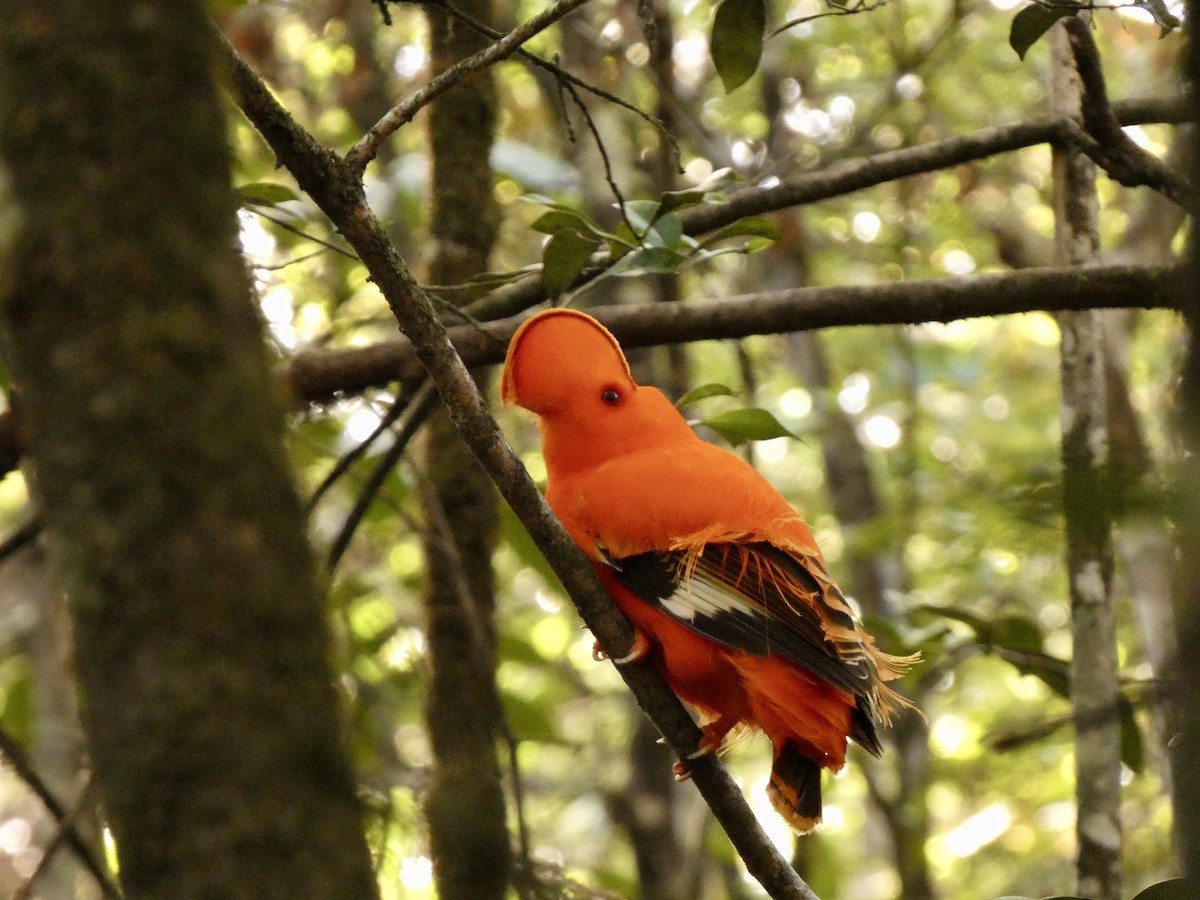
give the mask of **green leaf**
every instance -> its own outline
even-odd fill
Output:
[[[636,250],[640,244],[640,237],[632,232],[628,225],[623,221],[617,225],[615,231],[607,240],[611,256],[614,262],[619,260],[632,251]]]
[[[502,698],[507,719],[513,731],[524,741],[556,742],[561,740],[561,736],[551,714],[544,703],[538,703],[525,698],[508,694]]]
[[[766,17],[765,0],[723,0],[715,14],[710,42],[710,52],[713,64],[728,94],[746,82],[755,73],[761,57]]]
[[[795,435],[782,425],[769,411],[759,408],[743,408],[720,413],[704,420],[700,423],[716,432],[735,447],[748,441],[767,440],[782,437],[795,437]]]
[[[659,201],[643,200],[626,201],[623,208],[625,218],[638,235],[645,234],[659,218],[662,212]]]
[[[776,224],[770,220],[763,217],[753,216],[740,219],[721,229],[703,241],[702,246],[707,247],[725,239],[744,236],[764,238],[774,241],[782,240],[782,233]]]
[[[288,186],[267,182],[252,182],[237,186],[235,190],[242,205],[262,205],[271,206],[281,203],[300,199],[298,194]]]
[[[545,195],[537,193],[525,193],[518,198],[522,201],[554,209],[572,211],[570,208],[560,203]]]
[[[7,689],[0,700],[0,722],[13,738],[27,747],[33,739],[33,730],[35,719],[35,713],[31,679],[22,667],[9,667],[5,675],[9,674],[16,668],[19,673],[16,679],[7,684]]]
[[[1038,654],[1043,652],[1043,635],[1037,623],[1029,617],[1018,615],[1006,615],[994,621],[991,631],[990,642],[995,645],[1019,652]]]
[[[523,564],[536,570],[550,588],[566,595],[560,582],[526,529],[506,503],[498,504],[500,516],[500,532],[502,537]]]
[[[1132,898],[1132,900],[1190,900],[1196,896],[1196,886],[1194,882],[1189,884],[1183,879],[1172,879],[1149,886]]]
[[[558,232],[551,236],[543,251],[543,263],[542,278],[548,294],[552,298],[556,297],[571,286],[598,246],[600,242],[573,229]]]
[[[685,238],[681,220],[672,213],[659,218],[648,231],[646,235],[647,242],[653,245],[676,249],[685,245],[690,238]]]
[[[1036,2],[1018,11],[1014,17],[1010,28],[1009,43],[1023,61],[1028,50],[1059,20],[1076,14],[1077,8],[1067,6],[1047,7]]]
[[[664,215],[698,205],[704,202],[708,191],[701,189],[690,189],[686,190],[664,192],[659,202],[659,214]]]
[[[245,5],[248,0],[205,0],[205,7],[208,13],[212,15],[223,13],[239,8]]]
[[[720,383],[707,383],[690,390],[676,401],[675,406],[680,409],[698,401],[715,396],[734,396],[732,388]]]
[[[609,270],[609,274],[627,277],[650,274],[673,274],[686,259],[684,255],[670,248],[657,246],[641,247],[629,253],[623,257]]]
[[[1039,679],[1056,694],[1065,699],[1070,699],[1070,679],[1068,662],[1043,653],[1027,653],[1014,657],[1000,652],[999,655],[1024,675],[1030,675]]]
[[[595,229],[585,218],[578,213],[570,210],[560,209],[551,209],[534,221],[530,227],[534,230],[545,234],[552,235],[564,230],[574,229],[582,233],[592,233]]]

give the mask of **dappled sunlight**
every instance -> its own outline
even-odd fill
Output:
[[[428,720],[429,690],[446,673],[430,623],[452,615],[494,673],[496,770],[466,775],[470,786],[503,784],[506,824],[515,844],[518,788],[534,858],[560,876],[622,896],[653,895],[638,884],[636,814],[672,830],[653,832],[710,900],[758,892],[690,784],[671,782],[672,754],[654,744],[618,668],[594,655],[595,639],[513,511],[454,471],[419,428],[393,469],[377,473],[422,376],[396,322],[425,293],[387,284],[403,260],[451,329],[518,459],[541,489],[549,478],[534,418],[498,402],[497,364],[516,319],[540,304],[595,310],[629,346],[696,338],[677,352],[639,346],[633,372],[674,399],[700,385],[719,386],[692,422],[717,412],[767,411],[783,428],[743,436],[708,426],[697,433],[749,460],[806,520],[840,590],[887,653],[923,655],[922,664],[890,684],[927,718],[896,719],[876,760],[861,729],[841,772],[823,779],[824,821],[802,848],[806,874],[825,900],[890,900],[908,892],[899,861],[921,865],[941,900],[1053,895],[1069,889],[1076,850],[1069,579],[1065,571],[1059,372],[1063,331],[1047,311],[985,317],[905,293],[914,285],[978,297],[978,285],[1042,279],[1055,251],[1054,168],[1047,144],[1015,148],[1016,124],[1046,120],[1049,42],[1042,38],[1022,61],[1009,44],[1010,24],[1027,0],[958,5],[931,0],[858,6],[812,0],[767,5],[765,29],[813,16],[766,39],[744,83],[725,89],[711,1],[659,3],[659,35],[631,4],[585,5],[523,47],[492,68],[496,129],[473,200],[445,199],[461,168],[432,160],[437,115],[425,108],[376,148],[345,220],[302,191],[280,155],[232,104],[227,131],[235,186],[267,186],[264,199],[243,189],[236,233],[288,414],[287,458],[304,501],[324,488],[303,519],[326,596],[328,653],[380,888],[384,900],[433,900],[436,855],[424,809],[439,764]],[[429,22],[418,4],[217,3],[240,51],[296,123],[341,159],[389,109],[420,92],[445,56],[431,51]],[[1120,429],[1111,450],[1150,473],[1116,534],[1118,603],[1151,590],[1121,539],[1162,522],[1157,469],[1178,452],[1169,417],[1184,339],[1176,314],[1165,309],[1107,320],[1124,381],[1111,389]],[[1136,708],[1122,737],[1141,739],[1120,770],[1126,888],[1173,872],[1162,741],[1154,707],[1155,640],[1123,605],[1116,644],[1123,684]],[[1177,93],[1178,33],[1160,39],[1148,6],[1093,16],[1113,102]],[[33,648],[43,608],[0,594],[0,729],[40,752],[51,730]],[[1139,268],[1147,246],[1160,263],[1185,240],[1177,220],[1146,204],[1147,191],[1101,176],[1095,189],[1100,245],[1111,260]],[[19,778],[0,771],[0,895],[16,877],[38,879],[55,826]],[[791,858],[796,838],[765,797],[770,747],[762,736],[722,757],[775,848]],[[662,526],[659,504],[697,505],[729,487],[709,474],[647,489],[647,532]],[[0,479],[0,521],[7,534],[39,518],[23,473]],[[1124,128],[1133,144],[1163,159],[1176,145],[1176,125],[1153,121]],[[449,612],[430,604],[429,547],[449,551]],[[301,388],[301,359],[331,367],[329,390]],[[519,4],[488,23],[507,30],[547,6]],[[386,252],[378,265],[352,226],[369,220]],[[273,649],[275,621],[250,608],[244,620]],[[454,544],[448,535],[464,522],[479,526],[477,540]],[[989,147],[1006,134],[1003,152],[964,151],[970,136]],[[330,546],[345,527],[352,538],[336,564]],[[434,483],[472,496],[432,500]],[[96,830],[114,867],[113,835]],[[551,246],[579,257],[555,266]],[[589,539],[605,529],[581,514]],[[440,111],[462,113],[454,92]],[[781,654],[772,630],[762,652]]]

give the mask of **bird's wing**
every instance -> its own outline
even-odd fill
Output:
[[[859,707],[873,721],[887,721],[894,706],[904,702],[882,683],[900,676],[911,661],[877,651],[872,638],[860,627],[850,607],[816,554],[785,549],[765,541],[745,542],[709,542],[664,552],[652,552],[608,560],[618,581],[635,596],[659,608],[692,629],[724,645],[760,657],[773,654],[794,663],[824,681],[860,699]]]

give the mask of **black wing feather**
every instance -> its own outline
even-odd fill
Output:
[[[874,694],[874,668],[861,648],[830,639],[822,622],[822,614],[807,602],[788,599],[773,580],[764,576],[761,569],[749,568],[732,576],[728,569],[728,545],[711,544],[689,562],[685,551],[645,553],[612,561],[617,580],[634,595],[669,614],[689,628],[724,645],[762,658],[771,653],[790,660],[831,685],[862,698]],[[785,569],[790,581],[815,598],[837,589],[831,582],[819,581],[804,565],[780,549],[766,543],[756,543],[743,548]],[[821,610],[837,625],[854,633],[855,620],[841,610],[824,602]]]

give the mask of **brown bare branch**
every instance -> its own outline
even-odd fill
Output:
[[[702,205],[680,213],[686,232],[694,237],[712,233],[746,216],[763,214],[829,199],[889,182],[975,161],[1045,143],[1068,140],[1081,132],[1077,123],[1065,116],[1051,115],[984,129],[973,133],[842,162],[786,180],[772,188],[746,188],[731,195],[727,203]],[[510,316],[547,299],[540,276],[535,274],[498,290],[470,305],[469,312],[478,319],[489,320]],[[1187,103],[1181,98],[1153,98],[1116,102],[1111,108],[1121,126],[1153,122],[1176,123],[1190,120]],[[609,264],[596,264],[584,270],[573,286],[586,284],[605,272]]]
[[[1081,109],[1084,129],[1091,140],[1075,140],[1079,147],[1113,179],[1128,187],[1147,186],[1160,192],[1186,209],[1195,210],[1189,205],[1193,192],[1187,178],[1173,171],[1158,158],[1137,145],[1123,130],[1109,103],[1101,61],[1090,23],[1079,17],[1071,17],[1063,20],[1083,90]]]
[[[598,317],[627,348],[854,325],[913,324],[1025,312],[1096,308],[1173,308],[1178,270],[1170,266],[1100,266],[1026,269],[1018,272],[860,286],[808,287],[705,302],[593,308],[588,311]],[[424,373],[409,342],[403,338],[359,348],[306,350],[294,356],[285,371],[295,394],[301,400],[320,403],[340,392],[352,393],[397,381],[409,385]],[[524,317],[512,317],[483,328],[464,326],[449,329],[450,340],[470,367],[501,362],[509,339]]]

